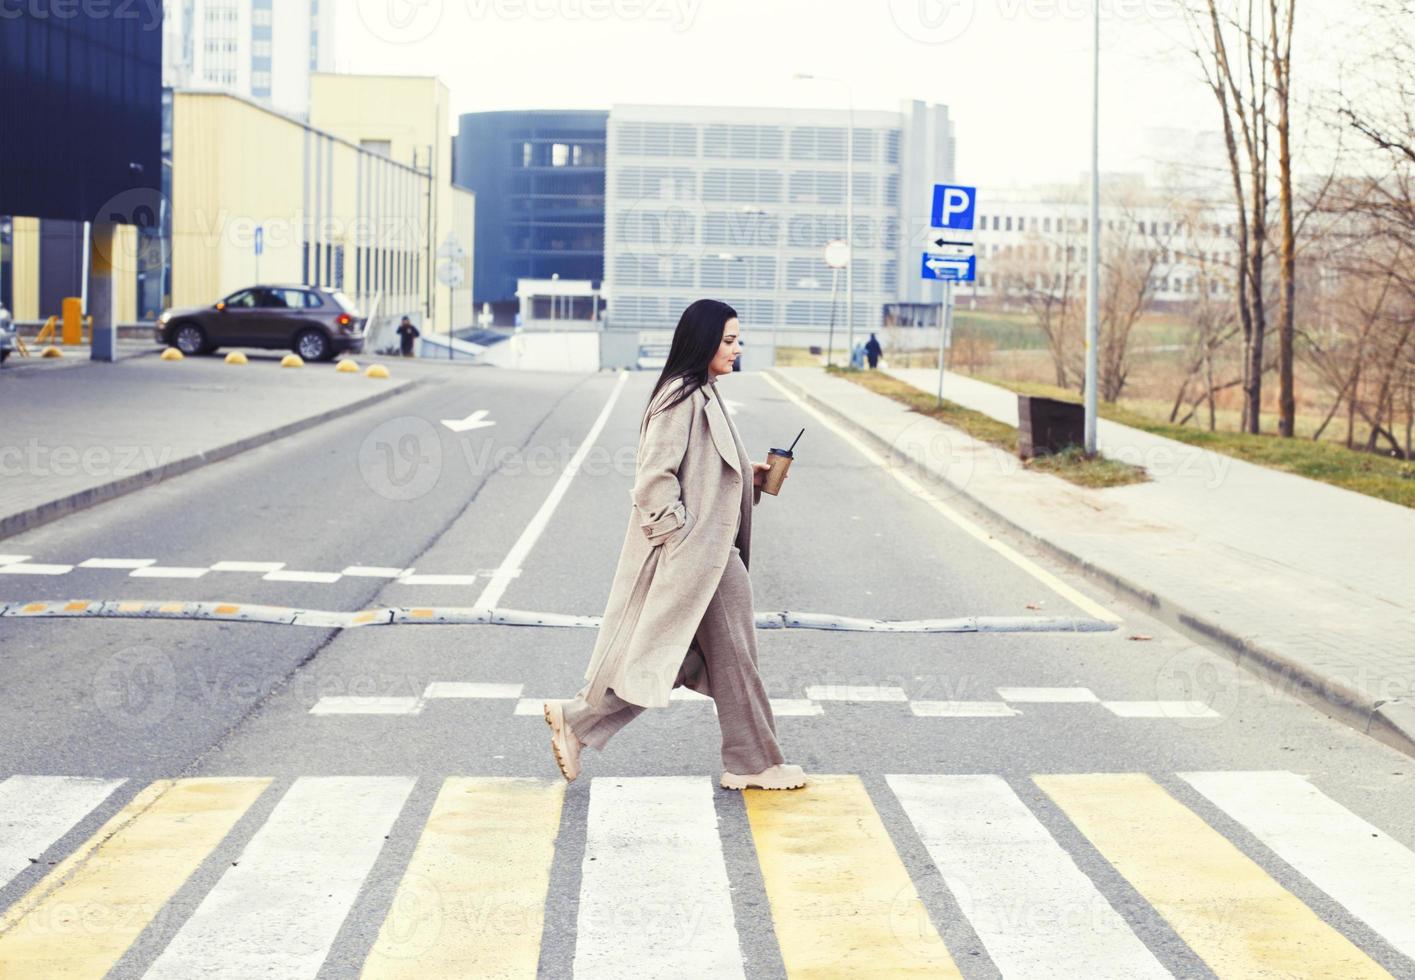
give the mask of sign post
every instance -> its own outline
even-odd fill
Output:
[[[437,278],[449,288],[448,352],[450,361],[454,358],[453,342],[455,325],[455,289],[463,284],[465,277],[463,262],[467,254],[454,233],[449,233],[437,252],[438,263],[437,270]]]
[[[255,281],[258,285],[261,281],[260,276],[260,258],[263,252],[263,226],[256,226],[254,231]]]
[[[971,186],[936,184],[933,189],[928,248],[923,252],[921,262],[921,279],[943,281],[943,296],[939,319],[939,373],[937,397],[941,406],[946,352],[951,343],[953,311],[953,282],[974,281],[976,277],[976,248],[972,238],[957,233],[974,231],[976,188]]]

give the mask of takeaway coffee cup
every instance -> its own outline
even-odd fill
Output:
[[[771,448],[767,456],[767,461],[769,468],[764,478],[762,488],[763,492],[775,495],[779,493],[780,488],[794,457],[793,451],[794,447],[804,430],[803,428],[789,448],[785,449]]]
[[[763,479],[762,491],[773,495],[777,495],[789,467],[793,457],[792,451],[772,448],[768,453],[767,460],[770,467]]]

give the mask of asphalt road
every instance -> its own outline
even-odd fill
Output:
[[[719,736],[711,704],[688,699],[641,716],[563,788],[536,703],[575,693],[596,636],[592,628],[412,625],[344,629],[170,620],[0,618],[0,780],[0,922],[0,977],[75,959],[75,976],[208,976],[515,975],[519,973],[778,976],[808,972],[817,958],[844,975],[1021,975],[1378,975],[1415,976],[1415,913],[1397,897],[1415,866],[1415,762],[1349,729],[1012,539],[938,485],[925,500],[832,424],[759,374],[735,374],[718,381],[754,458],[806,428],[784,491],[755,508],[751,575],[758,608],[906,620],[963,616],[1090,616],[1101,610],[1120,621],[1113,633],[935,634],[760,630],[758,650],[769,695],[803,714],[777,714],[783,750],[815,779],[803,793],[744,796],[717,788]],[[638,418],[654,377],[519,373],[420,366],[434,384],[0,543],[5,560],[75,566],[59,575],[0,574],[0,602],[68,599],[199,600],[345,611],[377,606],[475,606],[600,615],[628,518]],[[161,808],[183,786],[202,789],[209,839]],[[495,425],[454,432],[440,422],[480,411]],[[604,412],[602,430],[568,482],[565,469]],[[217,563],[278,564],[277,581]],[[92,567],[94,558],[148,563],[144,569]],[[171,873],[134,875],[124,860]],[[73,926],[91,908],[100,927]]]

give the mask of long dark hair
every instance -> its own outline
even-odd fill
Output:
[[[688,306],[682,314],[675,330],[666,362],[649,398],[647,406],[652,406],[660,390],[675,378],[682,377],[684,382],[679,391],[656,410],[663,410],[677,404],[708,383],[708,366],[720,349],[725,323],[739,315],[730,305],[713,299],[699,299]]]

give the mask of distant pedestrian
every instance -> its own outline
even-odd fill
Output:
[[[865,351],[868,358],[870,369],[876,369],[878,361],[882,353],[882,349],[874,333],[871,333],[868,341],[865,346]]]
[[[396,331],[400,338],[401,356],[413,356],[414,346],[414,339],[420,336],[418,329],[414,326],[409,317],[405,315]]]
[[[865,347],[863,342],[858,342],[851,352],[850,361],[851,368],[863,368],[865,357],[864,351]]]
[[[693,302],[682,314],[640,426],[631,512],[605,611],[581,689],[573,699],[543,702],[554,754],[565,780],[577,778],[583,746],[602,750],[609,739],[647,707],[668,707],[672,690],[681,686],[711,697],[716,704],[724,788],[792,789],[806,785],[802,767],[786,763],[777,739],[772,708],[758,669],[753,591],[748,574],[753,509],[759,502],[768,464],[751,461],[716,384],[741,351],[737,313],[725,303],[706,299]],[[682,767],[670,754],[657,760],[661,766]]]

